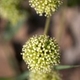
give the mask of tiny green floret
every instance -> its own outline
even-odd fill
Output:
[[[51,69],[54,65],[58,65],[60,62],[60,60],[59,47],[55,39],[54,38],[50,38],[50,37],[45,35],[42,35],[38,36],[34,36],[29,39],[23,47],[22,50],[22,55],[23,59],[26,63],[27,64],[28,64],[31,71],[36,72],[36,71],[47,72],[51,71]]]
[[[47,17],[52,15],[52,13],[56,11],[57,8],[61,5],[62,1],[63,0],[29,0],[29,2],[30,6],[36,10],[36,12],[42,16],[42,15],[44,12],[46,17],[47,15]]]

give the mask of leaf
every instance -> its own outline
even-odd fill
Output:
[[[16,80],[12,78],[9,78],[1,77],[0,80]]]
[[[29,71],[25,71],[27,72],[22,73],[20,76],[16,77],[16,80],[23,80],[28,79],[29,75]]]
[[[57,65],[59,66],[55,66],[54,69],[59,70],[68,69],[73,68],[80,67],[80,65]]]
[[[0,80],[28,80],[29,72],[30,71],[27,71],[25,72],[20,75],[16,77],[0,77]]]

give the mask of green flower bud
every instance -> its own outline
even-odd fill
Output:
[[[42,35],[38,36],[34,36],[28,40],[24,46],[23,45],[22,53],[23,59],[26,63],[27,64],[29,65],[30,70],[32,70],[34,72],[38,71],[45,72],[50,72],[52,67],[55,65],[58,65],[60,63],[60,59],[59,48],[57,43],[56,40],[49,37],[45,35]]]
[[[29,0],[29,2],[32,8],[33,7],[35,9],[38,14],[42,15],[44,12],[46,17],[47,15],[47,17],[52,15],[53,11],[54,13],[55,11],[58,7],[59,6],[61,5],[62,1],[60,0]]]
[[[12,24],[13,25],[14,25],[20,21],[21,20],[25,18],[25,15],[21,13],[20,12],[17,8],[17,7],[21,0],[0,0],[0,13],[1,17],[9,20]]]
[[[61,80],[61,77],[59,73],[55,71],[52,71],[48,73],[41,73],[37,72],[33,73],[35,72],[30,72],[29,79],[30,80]]]

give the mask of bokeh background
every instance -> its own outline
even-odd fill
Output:
[[[25,9],[27,14],[26,19],[24,23],[25,24],[19,24],[14,27],[8,23],[8,20],[4,18],[3,19],[1,15],[0,18],[0,78],[1,76],[0,80],[8,80],[8,79],[8,77],[11,77],[22,75],[24,72],[28,70],[27,67],[27,66],[22,59],[21,53],[22,49],[22,47],[28,39],[32,36],[37,34],[38,35],[43,34],[44,32],[46,17],[42,16],[40,16],[29,6],[28,1],[29,0],[24,0],[21,5],[22,9],[24,8]],[[57,40],[60,46],[61,61],[61,65],[80,65],[80,0],[67,0],[65,3],[65,5],[63,5],[51,16],[51,20],[49,29],[48,34],[51,37],[56,37]],[[80,67],[75,68],[69,69],[59,71],[62,76],[62,79],[65,80],[80,80]],[[25,79],[21,78],[23,79],[21,80],[27,80]],[[5,77],[7,77],[7,78],[3,79]],[[9,79],[9,80],[13,80],[11,79]]]

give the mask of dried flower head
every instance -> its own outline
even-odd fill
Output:
[[[1,17],[8,19],[13,25],[14,25],[19,21],[25,18],[26,17],[22,14],[20,12],[17,8],[17,7],[21,0],[0,0],[0,13]]]
[[[61,77],[59,73],[55,71],[52,71],[48,73],[41,73],[37,72],[33,73],[35,72],[30,72],[29,79],[30,80],[61,80]]]
[[[47,17],[52,15],[53,11],[54,13],[56,9],[61,5],[62,1],[60,0],[29,0],[29,2],[32,8],[33,7],[35,9],[38,14],[42,15],[44,12],[46,17],[47,15]]]
[[[57,43],[56,40],[49,37],[45,35],[42,35],[38,36],[34,36],[30,38],[30,41],[29,39],[23,47],[22,51],[23,53],[22,52],[23,59],[26,63],[27,64],[29,65],[30,70],[32,70],[34,72],[39,71],[43,72],[47,72],[51,71],[51,69],[54,65],[58,65],[60,63],[60,59],[59,48]]]

